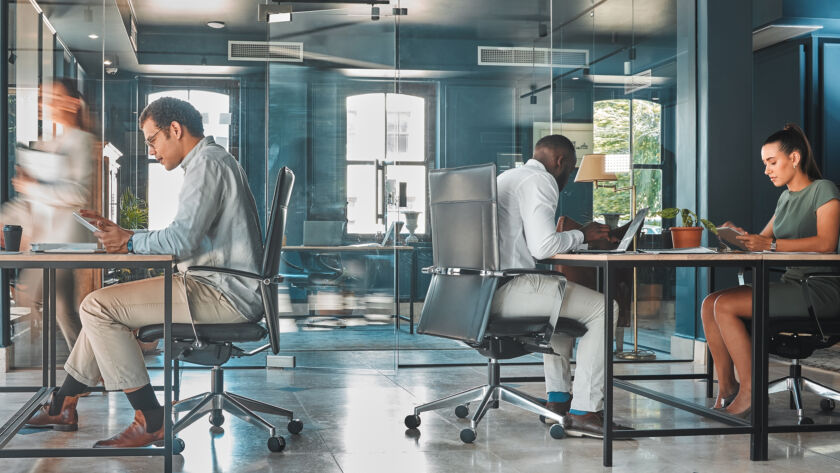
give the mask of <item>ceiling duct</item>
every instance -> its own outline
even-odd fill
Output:
[[[753,31],[753,52],[801,35],[807,34],[823,28],[823,26],[815,25],[769,25]]]
[[[584,49],[559,49],[524,47],[506,47],[478,46],[478,65],[487,66],[516,66],[574,68],[589,68],[589,51]]]
[[[299,42],[279,42],[257,41],[228,41],[228,60],[235,61],[289,62],[303,62],[303,43]]]

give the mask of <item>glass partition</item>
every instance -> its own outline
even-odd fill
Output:
[[[506,0],[290,2],[292,11],[257,20],[266,7],[286,9],[286,2],[138,2],[90,0],[55,2],[20,0],[9,4],[9,177],[18,163],[15,143],[28,146],[57,139],[67,131],[43,102],[59,79],[68,79],[81,91],[86,107],[85,129],[91,134],[91,206],[125,227],[163,228],[173,219],[183,172],[164,172],[145,147],[137,120],[147,103],[165,95],[183,98],[199,108],[206,130],[241,163],[246,172],[264,227],[279,169],[286,166],[294,170],[296,181],[288,213],[281,292],[283,354],[295,356],[299,367],[392,370],[402,366],[485,363],[480,354],[456,342],[415,333],[430,278],[420,270],[432,264],[428,170],[494,162],[499,173],[525,163],[541,137],[559,132],[574,141],[578,159],[595,152],[626,157],[614,182],[568,184],[561,194],[557,214],[582,223],[594,220],[620,225],[632,216],[631,188],[635,189],[635,208],[650,208],[639,246],[666,247],[668,222],[654,215],[655,211],[696,199],[694,186],[677,186],[677,169],[697,169],[692,147],[685,144],[695,140],[695,0],[536,0],[512,2]],[[694,292],[694,270],[649,269],[626,281],[637,290],[635,299],[624,296],[617,339],[618,350],[632,348],[635,341],[661,358],[689,359],[695,331],[694,302],[675,295]],[[38,319],[15,297],[11,318],[16,366],[39,364]],[[118,269],[81,276],[79,298],[96,287],[149,276]],[[515,361],[540,364],[539,355]],[[27,286],[18,274],[16,294]]]

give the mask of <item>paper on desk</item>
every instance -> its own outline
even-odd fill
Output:
[[[637,250],[641,253],[650,254],[711,254],[718,253],[715,249],[704,247],[691,247],[689,248],[683,248],[661,249],[643,249]]]

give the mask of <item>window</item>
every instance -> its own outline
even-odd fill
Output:
[[[661,149],[661,105],[653,101],[620,99],[598,101],[594,103],[594,117],[593,128],[595,153],[612,154],[629,154],[632,146],[633,156],[632,160],[636,189],[636,202],[637,208],[649,207],[651,213],[662,209],[662,185],[663,165]],[[608,188],[597,188],[593,195],[593,217],[598,218],[606,214],[619,214],[629,218],[630,210],[630,191],[615,192]],[[661,220],[657,218],[647,218],[645,227],[657,233],[661,230]],[[630,173],[618,173],[617,188],[630,187]]]
[[[353,234],[374,234],[385,229],[380,217],[383,204],[383,193],[374,190],[385,182],[385,209],[388,221],[403,220],[399,213],[403,208],[399,207],[394,193],[400,188],[400,183],[406,183],[406,210],[425,211],[426,194],[425,99],[411,95],[387,93],[371,93],[351,96],[346,99],[347,111],[347,232]],[[425,234],[425,220],[420,218],[415,234]],[[384,178],[380,173],[384,168]]]

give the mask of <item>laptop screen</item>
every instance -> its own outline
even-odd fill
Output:
[[[648,212],[648,208],[643,208],[637,212],[635,217],[627,228],[623,237],[617,248],[619,250],[625,251],[629,248],[632,241],[639,228],[641,227]]]

